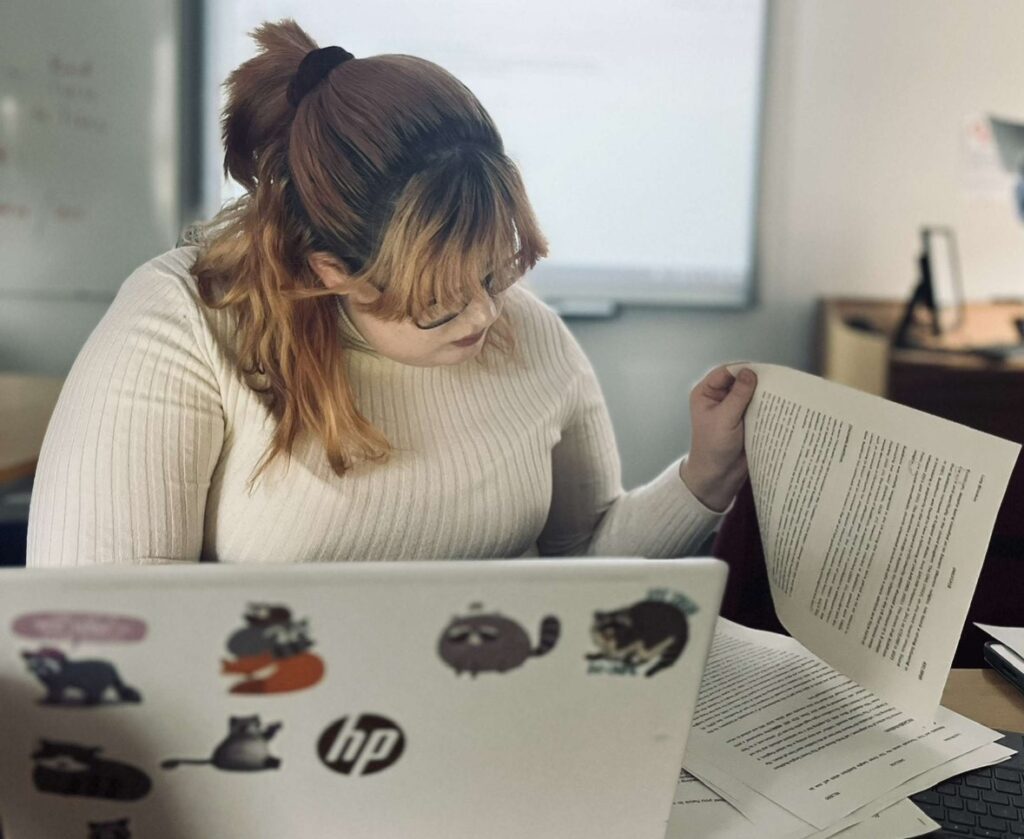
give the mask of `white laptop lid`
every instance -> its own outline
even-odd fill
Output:
[[[0,806],[6,839],[177,839],[259,837],[267,839],[465,837],[522,837],[662,839],[727,572],[717,560],[571,560],[314,564],[267,567],[217,566],[0,571],[0,704]]]

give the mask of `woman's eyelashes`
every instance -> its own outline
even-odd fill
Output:
[[[417,322],[416,325],[421,329],[435,329],[452,321],[462,313],[463,309],[458,312],[452,313],[433,319],[426,323]],[[497,292],[493,292],[494,280],[493,275],[489,275],[482,281],[482,285],[489,295],[494,296]],[[435,305],[434,301],[431,301],[431,305]]]
[[[441,320],[428,324],[416,324],[422,329],[435,329],[455,319],[459,314],[452,314]]]

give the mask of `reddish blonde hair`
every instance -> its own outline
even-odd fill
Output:
[[[505,154],[501,137],[486,111],[464,85],[437,64],[405,54],[351,59],[335,67],[293,108],[286,90],[304,56],[318,45],[292,20],[261,24],[252,34],[260,50],[227,79],[228,100],[221,120],[226,172],[247,190],[245,195],[224,207],[209,223],[193,227],[191,239],[201,245],[192,272],[205,304],[233,312],[240,346],[238,366],[248,385],[263,395],[276,422],[273,438],[252,479],[279,455],[289,456],[299,435],[310,433],[321,441],[333,471],[341,477],[357,461],[385,461],[392,449],[386,437],[359,413],[347,374],[335,291],[326,289],[308,262],[313,252],[328,252],[344,265],[355,281],[368,283],[381,293],[366,312],[391,321],[419,317],[430,308],[459,310],[488,273],[497,289],[508,287],[547,254],[547,242],[539,228],[516,166]],[[509,326],[501,317],[490,330],[484,352],[511,352],[514,343]]]

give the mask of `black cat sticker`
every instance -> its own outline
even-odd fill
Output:
[[[542,656],[555,647],[560,634],[560,622],[556,617],[548,616],[541,621],[538,646],[533,647],[526,631],[515,621],[496,613],[482,613],[480,604],[472,604],[470,614],[452,619],[439,638],[438,651],[440,658],[460,675],[465,672],[474,677],[483,672],[505,673],[520,666],[530,657]]]
[[[32,757],[35,763],[33,774],[33,782],[38,791],[63,795],[91,797],[125,801],[132,801],[144,797],[152,786],[148,776],[139,769],[126,764],[98,757],[103,748],[42,739],[39,747]]]
[[[591,637],[599,651],[587,655],[588,673],[609,673],[619,675],[633,675],[647,667],[644,676],[651,677],[673,665],[684,651],[688,638],[688,615],[697,611],[697,607],[685,595],[662,589],[650,591],[647,598],[628,607],[615,610],[595,612],[591,630]]]
[[[128,818],[123,818],[115,821],[93,822],[88,823],[89,832],[87,839],[131,839],[131,832]]]
[[[323,678],[324,664],[320,657],[309,651],[315,643],[309,636],[308,619],[296,620],[288,607],[277,604],[251,603],[244,615],[245,626],[232,634],[226,644],[234,659],[222,661],[221,672],[226,675],[239,675],[244,677],[229,689],[232,694],[269,694],[296,691],[313,686]]]
[[[229,731],[226,737],[217,745],[209,758],[201,759],[186,758],[165,760],[160,765],[166,769],[173,769],[180,765],[211,765],[218,769],[229,771],[259,771],[279,768],[282,760],[270,754],[269,742],[281,727],[282,723],[276,722],[263,727],[258,715],[239,717],[232,716],[229,721]]]
[[[69,706],[92,706],[101,704],[128,703],[139,703],[142,698],[138,690],[128,685],[122,680],[116,667],[108,661],[99,659],[71,660],[59,649],[44,647],[34,651],[22,651],[21,655],[30,671],[46,688],[47,692],[39,703]]]

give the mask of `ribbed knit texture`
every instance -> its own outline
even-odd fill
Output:
[[[269,443],[273,422],[264,404],[239,377],[233,355],[231,315],[204,306],[188,272],[197,251],[191,246],[172,250],[144,264],[130,276],[81,351],[67,379],[44,439],[30,509],[27,564],[34,566],[182,561],[284,562],[432,558],[483,558],[527,555],[684,556],[698,549],[720,518],[692,495],[678,474],[679,459],[649,484],[624,494],[615,437],[597,379],[581,348],[556,314],[520,285],[507,291],[505,313],[516,331],[518,360],[493,352],[486,367],[471,361],[456,366],[414,367],[375,354],[342,311],[339,317],[358,408],[396,447],[387,464],[359,464],[341,479],[333,473],[319,444],[306,438],[287,461],[276,460],[251,490],[245,485]]]

